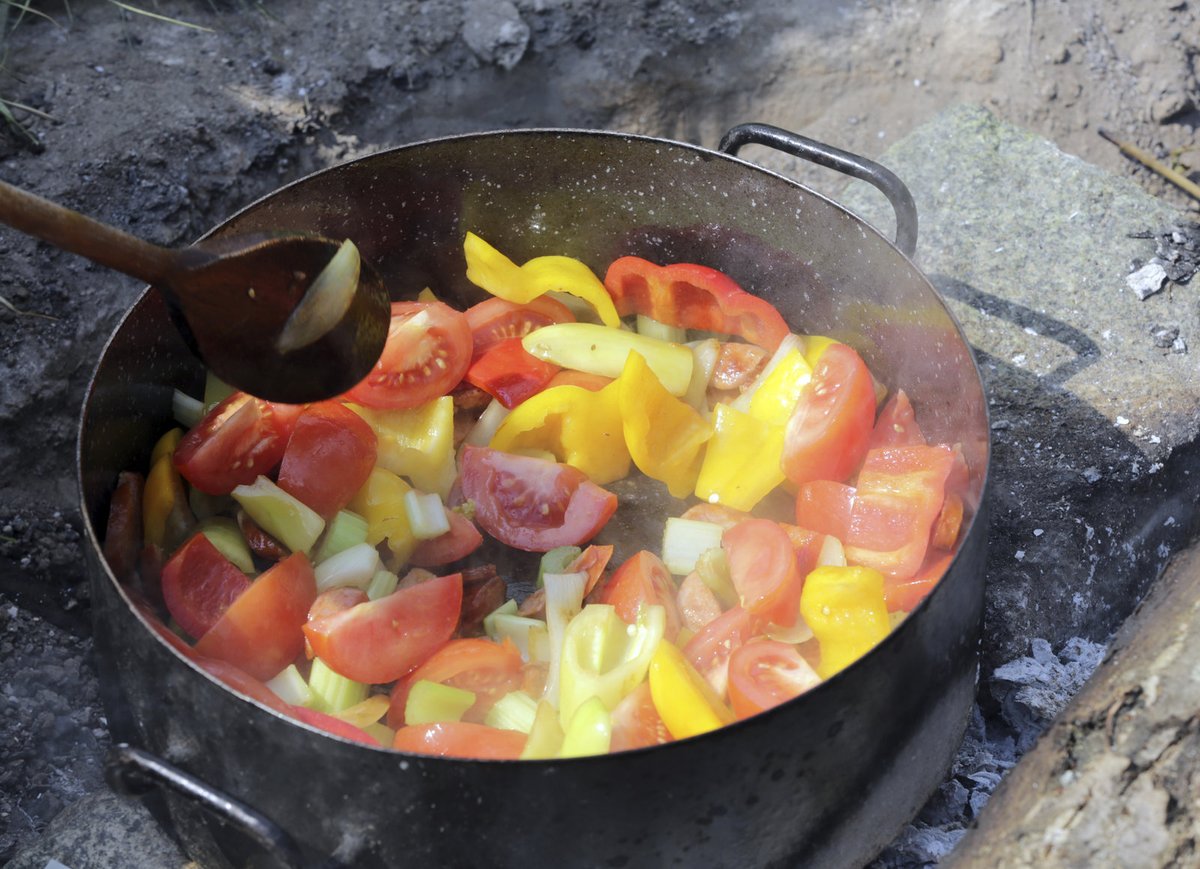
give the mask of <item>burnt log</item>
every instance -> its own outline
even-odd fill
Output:
[[[1138,608],[1118,632],[1102,665],[1023,759],[1003,781],[973,827],[942,865],[956,868],[1014,866],[1092,866],[1157,867],[1197,865],[1200,837],[1200,545],[1178,553]]]

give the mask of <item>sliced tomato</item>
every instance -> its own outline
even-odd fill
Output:
[[[440,302],[393,302],[391,308],[391,324],[383,352],[374,369],[344,396],[349,400],[372,407],[395,408],[412,408],[451,392],[462,379],[471,361],[472,349],[471,329],[464,314]]]
[[[196,664],[232,690],[239,692],[269,708],[290,716],[294,707],[279,698],[263,681],[252,676],[240,668],[224,660],[196,654],[192,652],[189,656]]]
[[[778,523],[765,519],[753,518],[742,522],[725,531],[722,537],[722,547],[726,554],[732,581],[742,606],[749,612],[781,627],[792,627],[799,616],[799,603],[803,580],[797,564],[796,554],[790,537]]]
[[[511,409],[535,394],[543,390],[560,370],[557,366],[533,356],[525,351],[520,338],[509,338],[494,344],[475,357],[466,373],[466,380],[498,400],[507,408]]]
[[[654,705],[648,681],[643,681],[637,688],[621,700],[611,712],[612,730],[610,752],[624,751],[664,744],[673,740]]]
[[[800,527],[836,537],[844,542],[849,529],[855,496],[855,489],[842,483],[824,480],[817,480],[800,485],[797,490],[796,521]]]
[[[383,598],[359,604],[330,616],[308,621],[303,630],[314,652],[334,671],[356,681],[371,683],[386,683],[404,677],[450,639],[457,624],[462,598],[462,576],[456,573],[403,588]]]
[[[387,723],[394,728],[403,726],[406,702],[412,685],[423,679],[470,691],[476,695],[475,704],[463,715],[463,720],[481,724],[492,705],[504,695],[521,687],[523,676],[523,663],[520,653],[510,639],[500,644],[480,637],[452,640],[436,652],[408,676],[396,684],[391,692]]]
[[[357,727],[332,715],[300,706],[292,705],[287,715],[313,727],[349,740],[375,746],[380,746],[379,740]]]
[[[456,722],[443,722],[403,727],[396,731],[392,747],[396,750],[418,754],[484,759],[520,759],[528,735],[512,730],[503,730],[476,723]]]
[[[762,619],[750,613],[740,606],[735,606],[707,625],[690,639],[683,650],[684,655],[700,673],[704,675],[719,695],[725,697],[727,690],[729,657],[734,650],[762,632],[764,624]]]
[[[463,495],[475,504],[475,518],[484,531],[501,542],[522,550],[544,552],[560,546],[581,545],[591,539],[616,511],[617,497],[591,482],[584,473],[570,466],[536,458],[513,455],[492,449],[464,446],[461,462],[461,484]]]
[[[720,603],[711,589],[706,585],[697,572],[693,571],[686,576],[679,586],[677,599],[681,617],[684,625],[693,632],[697,632],[711,622],[720,617],[722,610]]]
[[[681,518],[712,523],[727,529],[751,517],[751,513],[735,509],[719,503],[711,503],[703,501],[690,507],[683,513]]]
[[[450,563],[463,558],[475,551],[482,544],[483,538],[473,522],[457,511],[447,510],[446,514],[450,525],[449,531],[435,538],[423,540],[419,543],[409,561],[412,565],[420,567],[434,567]]]
[[[620,617],[628,624],[634,624],[642,607],[652,605],[663,605],[666,615],[664,640],[674,641],[682,624],[676,599],[677,589],[666,566],[658,556],[644,549],[627,560],[616,570],[604,589],[600,602],[613,606]]]
[[[265,681],[276,675],[304,651],[304,636],[301,630],[317,594],[314,574],[307,556],[297,553],[275,565],[255,580],[200,639],[195,648],[199,654],[223,660],[245,670],[249,675]]]
[[[315,599],[309,609],[307,616],[307,621],[313,621],[322,619],[335,615],[367,601],[369,598],[364,590],[350,586],[340,586],[321,592]]]
[[[934,523],[930,541],[932,547],[945,551],[953,550],[958,538],[964,516],[964,504],[962,499],[958,494],[948,493],[945,497],[942,507]]]
[[[575,318],[567,306],[548,296],[542,295],[524,306],[494,296],[467,309],[465,315],[472,334],[474,356],[477,357],[491,347],[505,340],[523,337],[535,329],[555,323],[574,322]]]
[[[880,410],[869,443],[869,449],[892,446],[925,445],[927,442],[916,420],[912,405],[904,390],[900,389],[892,395]]]
[[[271,475],[282,458],[294,424],[303,406],[271,403],[237,391],[217,405],[183,436],[174,452],[173,461],[179,473],[194,486],[207,494],[218,495],[229,494],[236,486],[251,483],[260,475]]]
[[[329,401],[307,406],[297,419],[283,455],[277,481],[279,486],[326,519],[345,507],[366,481],[376,461],[377,439],[370,425],[357,414],[338,402]]]
[[[786,323],[775,307],[768,302],[747,292],[728,276],[716,270],[698,264],[678,264],[659,266],[639,257],[627,256],[613,262],[606,273],[605,284],[620,315],[640,314],[673,326],[740,336],[751,343],[774,351],[789,331]]]
[[[871,375],[861,357],[848,345],[837,343],[829,346],[818,359],[810,382],[803,390],[797,405],[787,423],[782,462],[783,469],[789,480],[798,485],[814,480],[846,481],[860,465],[867,451],[875,420],[875,393]]]
[[[781,527],[787,535],[792,545],[796,560],[797,569],[801,578],[806,577],[808,573],[815,568],[825,542],[826,534],[796,525],[785,523],[779,523]]]
[[[161,585],[164,603],[172,617],[188,635],[194,638],[200,638],[215,625],[238,597],[250,587],[250,581],[242,571],[231,562],[201,533],[197,533],[167,561],[162,570]]]
[[[745,718],[771,708],[796,697],[819,684],[821,680],[807,660],[803,658],[794,645],[768,640],[756,640],[740,647],[733,652],[729,661],[729,695],[731,704],[738,718]]]

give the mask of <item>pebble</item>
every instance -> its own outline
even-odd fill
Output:
[[[1161,291],[1167,278],[1166,271],[1162,264],[1155,259],[1153,259],[1128,276],[1125,283],[1143,300]]]

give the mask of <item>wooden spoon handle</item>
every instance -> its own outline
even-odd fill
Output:
[[[68,251],[151,284],[162,284],[179,264],[177,251],[154,245],[122,231],[1,181],[0,182],[0,222]]]

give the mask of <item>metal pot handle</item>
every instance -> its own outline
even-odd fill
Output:
[[[895,246],[910,259],[915,252],[918,226],[918,217],[914,201],[907,187],[894,173],[881,165],[861,156],[822,143],[777,127],[760,123],[748,123],[733,127],[723,136],[718,147],[719,151],[734,156],[745,144],[761,144],[810,161],[872,184],[887,197],[896,214]]]
[[[114,746],[105,759],[105,778],[115,792],[125,795],[143,795],[158,785],[164,786],[197,803],[223,821],[246,834],[280,865],[294,869],[302,866],[300,851],[292,837],[274,822],[244,803],[233,798],[164,760],[146,751],[122,743]]]

